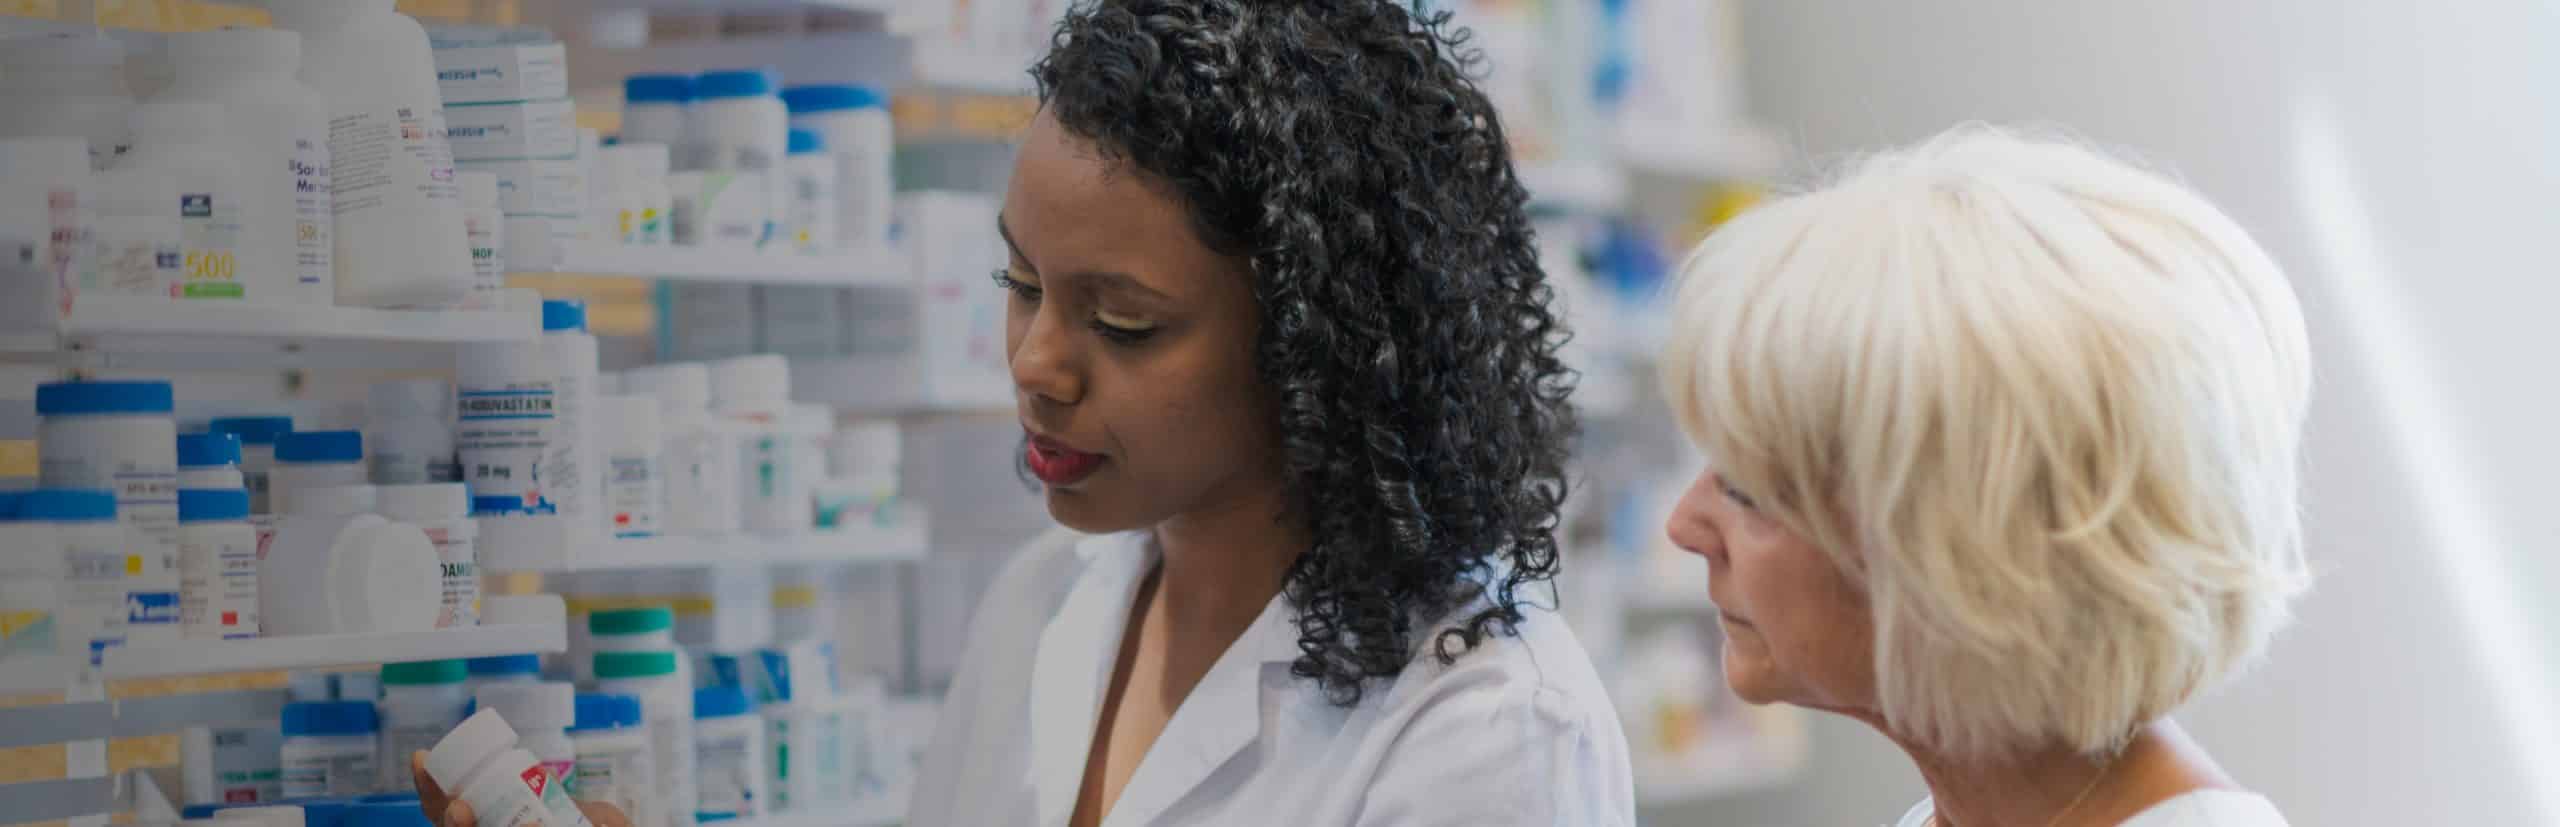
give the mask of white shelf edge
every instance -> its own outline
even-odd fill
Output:
[[[510,296],[507,308],[491,310],[392,310],[358,307],[299,305],[227,300],[188,300],[91,292],[77,297],[63,332],[74,340],[114,337],[213,337],[252,340],[444,344],[527,339],[539,334],[539,309],[528,296]]]
[[[648,246],[586,241],[557,241],[558,259],[539,269],[516,269],[520,273],[560,273],[584,275],[639,277],[686,281],[755,284],[835,286],[910,286],[905,257],[893,247],[874,247],[817,255],[798,255],[670,245]]]
[[[785,537],[746,535],[711,538],[673,535],[641,538],[596,538],[583,541],[523,543],[514,548],[489,543],[489,532],[483,534],[482,567],[491,571],[561,573],[707,567],[726,564],[800,564],[815,563],[876,564],[921,560],[926,550],[925,516],[919,509],[898,527],[866,527]]]
[[[106,650],[101,670],[106,678],[114,680],[333,667],[398,662],[479,657],[510,654],[559,652],[566,648],[565,627],[546,623],[447,629],[406,633],[288,636],[225,641],[193,641],[162,647],[120,647]]]

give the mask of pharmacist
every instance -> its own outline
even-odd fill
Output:
[[[1582,648],[1546,600],[1569,420],[1554,323],[1517,185],[1490,105],[1447,58],[1454,46],[1392,2],[1278,3],[1112,0],[1070,12],[1055,50],[1036,67],[1043,105],[1023,137],[1000,218],[1011,262],[992,277],[1008,296],[1008,350],[1028,468],[1064,529],[1023,549],[984,596],[912,797],[909,825],[1632,825],[1632,781],[1621,727]]]

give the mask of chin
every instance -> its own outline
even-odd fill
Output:
[[[1112,508],[1107,500],[1098,500],[1087,490],[1052,487],[1044,487],[1044,496],[1048,512],[1056,522],[1080,533],[1091,535],[1112,534],[1148,526],[1146,521],[1125,516],[1122,509]]]
[[[1740,700],[1755,705],[1765,705],[1787,701],[1779,681],[1775,680],[1767,663],[1738,660],[1729,647],[1723,657],[1723,671],[1727,685]]]

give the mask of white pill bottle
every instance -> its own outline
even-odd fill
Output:
[[[737,439],[712,418],[709,369],[698,363],[678,363],[637,368],[625,374],[626,392],[654,394],[660,405],[660,426],[666,442],[661,458],[666,477],[667,506],[661,526],[665,534],[692,536],[723,536],[738,533],[742,527]]]
[[[642,721],[639,700],[623,694],[581,693],[575,699],[576,717],[569,731],[576,756],[572,792],[578,801],[610,803],[625,812],[634,827],[666,827],[665,812],[649,733]]]
[[[695,755],[693,693],[690,681],[679,674],[680,657],[673,651],[609,651],[596,654],[597,689],[607,693],[632,695],[640,701],[643,717],[650,731],[652,760],[657,763],[658,788],[670,827],[693,827],[698,800],[694,767]]]
[[[394,0],[262,0],[276,27],[301,33],[303,58],[298,78],[317,92],[329,116],[330,181],[332,186],[334,296],[338,304],[383,307],[443,307],[462,301],[469,291],[472,272],[453,157],[446,136],[445,115],[426,32],[415,20],[394,12]]]
[[[123,638],[127,644],[153,646],[174,644],[181,639],[179,598],[176,442],[171,384],[157,381],[48,382],[36,388],[41,479],[46,487],[101,488],[115,492],[117,523],[124,529],[126,604],[129,610]]]
[[[479,823],[488,827],[591,827],[569,794],[565,785],[557,783],[530,752],[517,747],[517,734],[495,710],[483,709],[466,719],[431,750],[426,757],[426,771],[441,789],[470,803]]]
[[[590,536],[601,521],[600,473],[592,421],[598,370],[597,342],[586,330],[585,305],[578,301],[546,300],[542,303],[543,335],[535,341],[468,344],[462,347],[457,370],[456,444],[464,483],[470,488],[474,516],[482,518],[482,548],[519,548]]]
[[[758,818],[771,797],[768,790],[766,725],[743,689],[735,686],[709,686],[695,691],[698,794],[697,819],[700,823]]]
[[[480,687],[474,694],[475,703],[480,707],[494,711],[511,722],[518,733],[520,747],[531,753],[553,779],[563,784],[570,795],[576,797],[574,744],[567,732],[575,723],[575,689],[570,683],[526,681],[521,683],[493,684]]]
[[[154,99],[196,101],[220,105],[227,115],[216,139],[242,175],[240,270],[256,283],[251,294],[261,301],[327,306],[333,302],[328,112],[315,91],[295,77],[302,61],[301,36],[279,29],[228,28],[209,31],[171,33],[166,48],[172,81]]]
[[[467,669],[463,661],[453,659],[385,664],[379,674],[384,693],[378,705],[381,733],[379,787],[395,790],[412,779],[412,752],[432,747],[462,720],[471,697],[465,685]]]
[[[207,489],[181,488],[178,495],[181,530],[181,608],[183,635],[188,640],[248,639],[259,636],[257,531],[248,524],[248,495],[244,489]]]
[[[789,107],[791,127],[812,129],[823,136],[827,152],[836,159],[837,238],[841,247],[852,248],[887,243],[892,219],[891,207],[894,196],[893,161],[895,130],[885,97],[870,87],[842,85],[816,85],[787,88],[781,95]]]

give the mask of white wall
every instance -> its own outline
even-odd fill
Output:
[[[1919,138],[1962,120],[2050,123],[2174,169],[2234,214],[2288,267],[2309,313],[2320,381],[2309,441],[2309,535],[2324,580],[2263,668],[2182,716],[2239,779],[2272,795],[2302,825],[2557,824],[2553,661],[2560,609],[2547,599],[2560,579],[2547,469],[2560,462],[2552,312],[2560,303],[2560,5],[2542,0],[1929,0],[1758,0],[1745,9],[1754,108],[1817,158]],[[1787,790],[1656,815],[1655,823],[1717,825],[1864,825],[1890,822],[1918,788],[1883,742],[1842,723],[1818,729],[1811,775]]]

